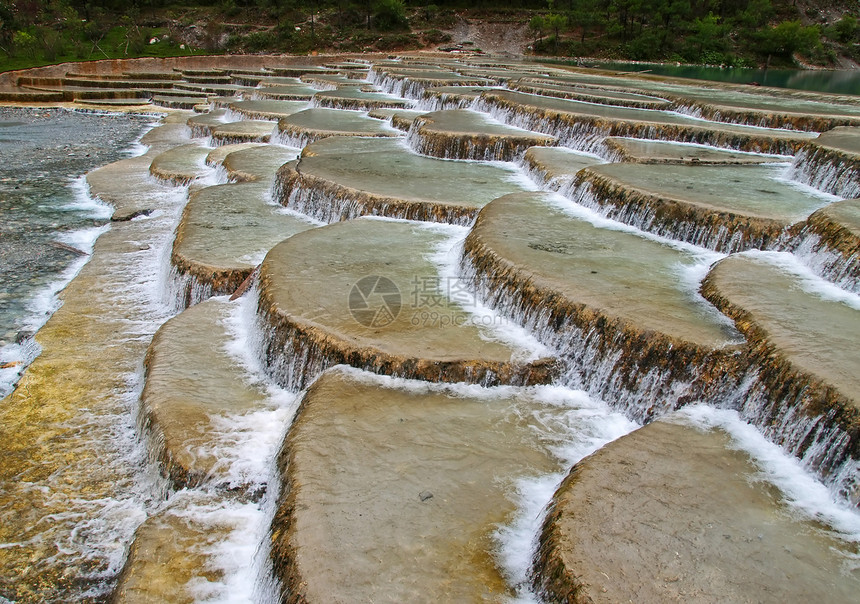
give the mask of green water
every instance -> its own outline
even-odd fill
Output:
[[[600,63],[592,65],[598,68],[629,72],[640,72],[645,71],[657,75],[744,84],[757,84],[765,86],[840,94],[860,95],[860,70],[809,70],[724,68],[704,66],[684,65],[613,63]]]

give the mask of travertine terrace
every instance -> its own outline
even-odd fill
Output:
[[[233,596],[285,602],[542,600],[556,602],[672,601],[852,601],[858,586],[860,443],[857,403],[860,335],[859,98],[625,75],[463,53],[456,56],[210,57],[95,62],[0,75],[2,102],[52,104],[75,110],[146,112],[162,120],[140,140],[146,151],[88,174],[89,194],[115,208],[87,264],[62,294],[63,305],[35,337],[42,350],[0,409],[0,601],[191,602]],[[814,505],[792,490],[791,475],[817,494]],[[131,454],[107,456],[107,446],[126,438]]]

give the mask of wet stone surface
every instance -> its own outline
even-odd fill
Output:
[[[754,153],[746,153],[735,151],[718,149],[709,146],[637,139],[609,137],[604,142],[610,152],[619,156],[622,161],[630,161],[644,163],[678,163],[701,164],[750,164],[787,162],[790,158],[783,156]]]
[[[780,494],[722,429],[699,429],[680,418],[652,423],[614,442],[576,465],[556,494],[543,530],[536,566],[538,588],[552,601],[594,602],[657,601],[713,602],[726,601],[788,602],[814,600],[825,592],[830,602],[853,602],[860,584],[860,575],[850,560],[856,555],[851,545],[832,536],[811,520],[801,519],[780,499]]]
[[[271,371],[282,384],[308,384],[316,372],[338,363],[349,363],[360,368],[374,367],[377,372],[436,381],[461,381],[495,383],[542,383],[547,377],[545,366],[534,372],[521,360],[530,353],[504,342],[492,328],[492,323],[468,297],[461,302],[449,288],[452,282],[431,258],[454,245],[461,229],[412,222],[364,219],[334,224],[295,235],[270,250],[260,270],[260,300],[257,311],[268,325],[267,358]]]
[[[499,568],[497,525],[508,522],[516,509],[513,500],[518,479],[555,471],[561,465],[552,450],[561,431],[568,446],[581,446],[590,438],[608,438],[594,429],[593,418],[601,412],[576,400],[558,401],[550,390],[441,387],[419,382],[389,379],[340,368],[327,372],[307,391],[279,460],[283,488],[273,532],[273,560],[282,584],[282,596],[286,602],[383,601],[452,601],[462,602],[503,601],[514,594]]]
[[[497,197],[523,188],[515,173],[492,164],[453,162],[414,154],[400,140],[350,137],[331,137],[306,146],[297,167],[299,176],[290,183],[290,196],[275,197],[283,204],[328,221],[369,213],[411,218],[409,208],[420,206],[421,213],[431,216],[437,213],[456,213],[470,218],[482,206]],[[296,197],[307,197],[300,203],[296,203]],[[351,205],[357,198],[362,204]]]
[[[803,220],[816,210],[833,201],[832,197],[793,186],[782,178],[786,167],[774,166],[711,166],[612,164],[588,169],[592,173],[607,177],[627,188],[664,198],[677,200],[700,206],[707,209],[746,216],[775,220],[787,225]]]

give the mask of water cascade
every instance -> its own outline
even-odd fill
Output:
[[[556,136],[560,144],[584,151],[599,152],[601,140],[608,136],[617,136],[691,142],[746,151],[782,154],[791,154],[804,142],[814,137],[811,133],[772,129],[764,129],[699,120],[672,113],[630,108],[622,108],[510,91],[483,92],[472,108],[485,112],[510,125]]]
[[[279,131],[278,139],[285,144],[302,148],[315,141],[332,136],[376,136],[381,137],[396,136],[397,132],[388,127],[378,119],[370,118],[362,112],[323,108],[314,108],[301,111],[279,121],[278,127]]]
[[[565,385],[584,388],[594,396],[611,401],[639,421],[648,420],[691,400],[715,396],[735,389],[744,365],[737,346],[739,339],[719,317],[678,286],[678,270],[693,270],[696,264],[714,261],[703,249],[697,256],[621,230],[601,228],[565,211],[565,202],[539,192],[504,196],[485,206],[466,240],[463,252],[463,270],[481,297],[515,323],[528,327],[540,340],[557,351],[566,364]]]
[[[315,94],[312,100],[312,105],[316,107],[325,107],[352,110],[362,110],[366,111],[379,108],[407,108],[411,106],[410,102],[398,97],[377,92],[365,91],[357,87],[342,87],[335,90],[319,92]]]
[[[805,220],[811,213],[836,199],[819,192],[805,190],[781,179],[784,170],[782,166],[759,165],[722,166],[718,165],[674,164],[646,165],[635,163],[617,163],[588,167],[579,172],[567,195],[576,202],[599,211],[614,219],[660,235],[727,253],[753,248],[766,249],[775,247],[784,231],[794,224]]]
[[[429,113],[415,119],[407,137],[410,146],[420,154],[449,159],[465,159],[491,161],[511,161],[524,153],[527,148],[534,146],[553,146],[557,142],[555,138],[495,123],[484,114],[466,110],[451,110]]]
[[[860,198],[860,143],[860,127],[849,128],[845,127],[823,133],[816,139],[807,143],[797,153],[792,168],[792,177],[800,181],[832,194],[845,198]]]
[[[830,204],[816,211],[803,223],[794,226],[781,248],[791,252],[809,266],[820,276],[851,292],[860,293],[860,201],[853,199]]]
[[[529,81],[526,77],[511,84],[510,89],[526,93],[536,94],[600,104],[647,109],[669,109],[672,103],[665,99],[651,96],[614,90],[607,90],[602,88],[582,86],[572,87],[561,85]]]
[[[289,208],[326,222],[347,220],[364,215],[384,215],[389,217],[467,225],[471,223],[479,208],[496,197],[522,189],[511,170],[492,164],[450,162],[418,155],[405,148],[399,140],[384,138],[331,137],[306,146],[296,167],[285,165],[278,173],[274,193],[274,199]]]
[[[141,140],[147,152],[89,173],[90,193],[115,208],[86,265],[63,293],[63,305],[35,336],[42,350],[1,406],[0,600],[105,602],[475,600],[635,599],[802,600],[824,592],[834,601],[851,601],[858,587],[860,476],[857,387],[857,222],[855,192],[856,127],[816,131],[858,119],[860,107],[853,99],[702,85],[524,63],[477,55],[359,60],[335,58],[201,57],[163,60],[177,71],[122,74],[97,62],[76,74],[34,73],[11,94],[66,96],[93,111],[158,104],[167,117]]]
[[[740,408],[741,415],[761,428],[765,435],[798,457],[844,497],[856,505],[860,502],[860,412],[857,405],[857,376],[851,347],[860,327],[853,318],[860,307],[860,297],[837,290],[835,297],[826,286],[798,270],[799,263],[791,256],[752,252],[726,258],[713,267],[701,286],[703,295],[734,321],[747,340],[752,370]],[[815,333],[816,346],[800,346],[810,333]],[[805,317],[803,326],[784,321],[788,317]]]

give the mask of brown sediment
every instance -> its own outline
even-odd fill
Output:
[[[0,90],[0,101],[5,102],[23,102],[32,103],[36,102],[41,103],[62,102],[72,100],[65,94],[61,92],[20,91],[16,90],[9,91],[5,90]]]
[[[460,159],[510,161],[523,154],[527,148],[535,146],[553,146],[558,143],[555,137],[533,133],[487,134],[477,131],[480,126],[471,132],[460,132],[446,127],[445,122],[446,112],[434,112],[415,119],[410,131],[410,142],[419,153],[445,159]]]
[[[853,199],[833,203],[814,212],[806,221],[793,226],[789,231],[782,247],[790,251],[796,251],[811,239],[811,251],[817,254],[833,255],[825,260],[822,268],[823,276],[831,281],[848,285],[851,291],[856,291],[860,282],[860,199]]]
[[[186,308],[203,299],[213,296],[225,295],[234,292],[251,273],[254,269],[253,265],[223,267],[206,264],[199,259],[188,258],[181,252],[183,228],[179,227],[171,255],[171,269],[184,279],[180,286],[178,302],[182,308]],[[182,221],[188,220],[185,212]]]
[[[687,339],[646,327],[613,311],[606,311],[595,303],[581,302],[565,293],[545,275],[507,257],[487,243],[491,233],[499,231],[500,203],[514,203],[518,195],[508,195],[487,205],[479,214],[464,244],[463,267],[474,279],[474,285],[480,296],[501,313],[533,330],[544,343],[556,347],[581,374],[578,385],[625,410],[630,415],[641,421],[648,421],[693,400],[706,400],[733,390],[748,365],[739,347],[702,334]],[[581,299],[588,300],[587,292],[583,292]]]
[[[636,189],[634,184],[625,184],[609,176],[601,174],[590,168],[585,168],[576,175],[575,186],[588,194],[589,198],[607,211],[607,216],[625,223],[634,224],[644,230],[726,253],[752,249],[766,249],[774,247],[785,229],[790,225],[787,221],[746,215],[690,201],[661,196]]]
[[[173,81],[159,80],[150,81],[128,78],[120,79],[91,78],[78,75],[72,77],[70,74],[62,80],[61,86],[66,86],[86,88],[113,88],[117,89],[132,88],[150,90],[169,89],[173,87]]]
[[[478,211],[476,207],[463,206],[427,201],[401,199],[372,193],[344,186],[332,181],[302,172],[299,165],[295,166],[287,164],[279,170],[276,179],[274,198],[281,204],[328,223],[348,220],[366,215],[375,215],[414,220],[466,225],[471,224]]]
[[[691,125],[641,121],[604,117],[531,105],[511,98],[511,93],[499,92],[483,92],[479,102],[490,111],[500,111],[512,116],[519,126],[553,135],[560,139],[601,138],[612,136],[692,142],[745,151],[791,155],[809,138],[792,136],[787,132],[785,136],[763,134],[759,135],[731,130],[730,124],[724,130],[713,126],[699,127]]]
[[[155,105],[162,106],[168,108],[192,110],[199,105],[206,103],[206,97],[179,97],[156,95],[149,100]]]
[[[800,458],[827,483],[835,485],[844,497],[856,505],[860,505],[860,483],[854,467],[860,459],[860,401],[852,384],[858,374],[847,375],[844,368],[816,356],[819,346],[798,346],[779,331],[786,329],[771,322],[759,311],[747,309],[734,298],[740,285],[736,272],[740,263],[748,274],[752,269],[751,260],[730,256],[716,265],[702,282],[701,294],[722,312],[734,320],[738,329],[747,338],[754,381],[741,404],[742,413],[751,419],[767,436],[792,454]],[[844,333],[851,333],[853,316],[833,328]],[[824,333],[809,332],[809,336],[824,340]],[[851,351],[843,350],[845,357],[850,359]],[[796,326],[801,333],[804,326]]]
[[[407,299],[396,293],[401,303],[390,322],[378,326],[361,324],[353,315],[349,305],[358,282],[368,275],[385,275],[404,294],[418,277],[435,278],[439,269],[423,256],[442,241],[442,236],[422,226],[409,223],[357,220],[305,231],[278,244],[268,254],[260,269],[257,315],[264,332],[264,358],[270,375],[284,387],[302,389],[330,365],[345,364],[376,373],[435,382],[462,382],[486,385],[509,384],[519,385],[547,383],[555,373],[556,363],[546,359],[528,363],[511,360],[515,353],[511,347],[485,339],[476,324],[469,321],[469,312],[443,298],[437,308],[414,299],[412,307],[406,307]],[[431,322],[420,318],[434,309],[442,316],[462,315],[462,320]],[[298,275],[314,275],[303,279]]]
[[[824,140],[817,140],[809,142],[798,151],[793,163],[793,177],[809,185],[831,194],[846,198],[852,198],[860,196],[860,150],[841,148],[827,144],[826,133],[820,136]],[[860,128],[846,129],[857,131],[857,139],[860,140]]]
[[[405,132],[408,132],[415,120],[415,118],[397,114],[391,115],[391,123],[393,127]]]
[[[720,429],[701,430],[681,418],[654,422],[611,443],[575,465],[553,497],[539,537],[539,548],[534,561],[532,579],[535,591],[548,602],[576,604],[635,601],[648,602],[690,601],[707,602],[734,602],[745,601],[795,602],[816,600],[823,593],[834,602],[854,602],[859,584],[856,574],[840,570],[856,553],[856,545],[825,533],[816,522],[799,518],[782,500],[774,486],[762,479],[759,467]]]
[[[516,511],[508,489],[518,478],[551,472],[558,463],[541,440],[537,417],[545,418],[554,412],[523,393],[476,398],[427,384],[396,385],[358,372],[335,369],[324,374],[307,390],[278,458],[281,490],[272,524],[271,555],[283,602],[498,602],[512,594],[494,558],[492,533]]]
[[[511,84],[509,88],[522,92],[595,103],[645,109],[667,109],[672,104],[667,100],[655,98],[651,99],[645,98],[639,99],[623,98],[601,94],[601,89],[593,88],[572,88],[554,87],[550,85],[541,85],[537,83],[517,82]],[[636,96],[635,93],[627,93],[631,97]]]
[[[785,110],[774,110],[746,108],[720,104],[713,104],[706,101],[698,101],[682,95],[671,95],[665,95],[673,101],[676,107],[692,108],[705,119],[721,122],[771,128],[783,128],[802,131],[823,132],[840,126],[860,126],[860,118],[844,116],[808,113],[795,113]]]

